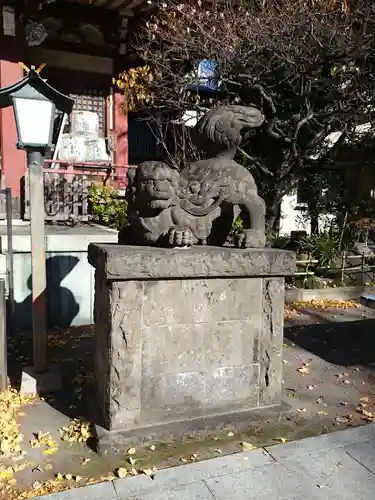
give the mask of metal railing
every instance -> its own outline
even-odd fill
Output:
[[[8,387],[7,362],[7,338],[6,305],[6,288],[4,279],[0,279],[0,392],[5,391]]]
[[[8,330],[11,331],[14,311],[14,270],[13,247],[13,235],[12,212],[12,193],[10,187],[0,189],[0,197],[5,201],[5,205],[4,209],[7,226],[7,241],[6,264],[6,269],[8,289]]]
[[[125,166],[115,165],[107,163],[100,163],[82,162],[74,164],[65,161],[47,160],[45,162],[46,166],[44,170],[45,221],[64,222],[69,220],[87,222],[90,218],[89,189],[93,182],[99,182],[105,185],[108,183],[114,184],[118,183],[126,185],[126,180],[127,170],[135,167],[129,165]],[[25,172],[23,219],[30,220],[30,204],[28,172]],[[61,168],[54,168],[57,164]]]

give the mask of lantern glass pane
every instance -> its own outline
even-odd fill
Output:
[[[51,123],[52,123],[54,107],[52,102],[47,100],[43,100],[23,98],[16,98],[14,100],[14,108],[19,138],[18,136],[19,141],[25,145],[41,146],[42,147],[49,145],[51,138]]]

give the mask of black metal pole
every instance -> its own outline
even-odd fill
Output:
[[[14,314],[14,267],[13,244],[12,210],[12,196],[10,187],[6,187],[6,208],[7,230],[7,267],[8,289],[8,318],[7,325],[9,333],[12,333],[13,328]]]
[[[44,155],[39,151],[32,150],[27,152],[29,175],[31,236],[32,285],[32,314],[33,336],[33,362],[35,373],[42,373],[46,371],[47,367],[47,342],[46,319],[46,268],[45,245],[45,216],[44,193],[44,178],[43,173]]]

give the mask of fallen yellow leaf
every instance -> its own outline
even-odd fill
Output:
[[[126,468],[122,467],[118,468],[115,472],[118,477],[121,478],[125,477],[127,475],[127,471]]]
[[[129,448],[127,452],[128,455],[132,455],[136,454],[136,450],[133,446],[132,448]]]
[[[47,455],[51,455],[56,453],[57,452],[57,448],[48,448],[42,452],[44,453],[42,454]]]
[[[114,480],[116,476],[112,475],[114,474],[110,474],[107,476],[102,476],[100,479],[100,480],[105,482],[106,481],[110,481]],[[89,479],[89,483],[96,482],[96,480],[95,479],[91,479],[90,481]]]
[[[242,442],[241,445],[242,451],[250,451],[254,449],[255,447],[250,443],[246,442]]]
[[[287,442],[287,439],[283,437],[280,437],[276,438],[276,440],[277,441],[283,444]]]
[[[70,442],[85,442],[92,437],[92,432],[90,423],[86,421],[78,419],[74,419],[70,421],[70,422],[68,427],[64,426],[59,429],[60,435],[62,440]]]
[[[291,305],[296,308],[312,308],[321,309],[325,310],[329,308],[335,308],[348,309],[353,308],[358,309],[363,307],[362,305],[356,302],[344,300],[324,299],[316,300],[318,299],[312,299],[314,300],[304,301],[295,302]]]
[[[156,448],[155,445],[151,445],[150,448],[151,451],[155,451]]]
[[[8,471],[0,471],[0,480],[7,479],[11,478],[12,476],[12,472]]]
[[[308,374],[309,372],[308,366],[304,365],[300,367],[296,370],[303,375]]]
[[[143,469],[142,472],[144,474],[147,476],[152,477],[154,476],[155,472],[154,470],[146,468],[147,469]]]

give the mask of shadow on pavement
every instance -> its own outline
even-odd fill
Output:
[[[355,321],[331,321],[326,318],[325,323],[285,327],[284,335],[287,340],[331,363],[344,366],[363,365],[375,370],[375,319],[363,319]]]
[[[46,401],[54,408],[70,418],[88,417],[83,398],[83,393],[86,382],[92,378],[93,344],[94,328],[91,324],[87,326],[73,327],[66,329],[59,329],[51,330],[48,334],[48,356],[49,362],[58,365],[62,376],[62,389],[54,394],[45,396]],[[22,369],[32,365],[32,332],[28,330],[19,330],[14,332],[8,343],[8,370],[11,386],[16,389],[20,388]]]

